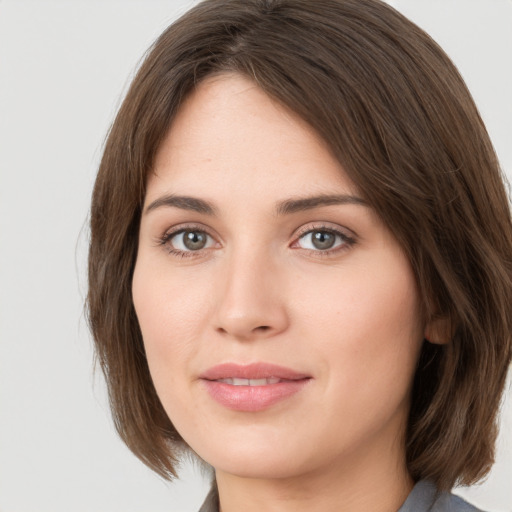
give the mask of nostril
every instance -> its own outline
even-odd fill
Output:
[[[270,328],[270,326],[260,326],[256,328],[253,330],[262,331],[264,332],[269,330]]]

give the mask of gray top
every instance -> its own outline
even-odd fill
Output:
[[[424,480],[417,483],[412,490],[404,504],[400,508],[397,512],[482,512],[459,497],[447,492],[439,493],[434,485]],[[214,483],[199,512],[219,512],[218,494],[216,485]]]
[[[448,492],[438,493],[436,488],[431,482],[423,480],[417,483],[412,490],[407,499],[398,512],[482,512],[481,510],[468,503],[463,499]]]

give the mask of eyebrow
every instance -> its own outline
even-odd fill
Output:
[[[344,194],[340,195],[329,195],[323,194],[320,195],[302,198],[293,198],[282,201],[277,204],[275,211],[277,216],[286,215],[308,210],[323,206],[340,205],[344,205],[351,204],[355,205],[368,206],[367,202],[361,198],[356,196]],[[173,207],[185,210],[192,211],[212,216],[217,215],[217,210],[213,204],[205,200],[188,196],[179,196],[171,194],[161,197],[150,203],[145,210],[145,214],[161,207]]]
[[[162,196],[151,203],[145,210],[145,214],[156,209],[164,206],[169,207],[174,207],[189,211],[193,211],[212,216],[216,214],[216,208],[209,202],[205,200],[188,196],[179,196],[170,194],[170,195]]]
[[[326,195],[324,194],[310,197],[293,199],[294,198],[283,201],[278,204],[276,210],[277,215],[285,215],[307,210],[323,206],[340,205],[354,204],[355,205],[368,206],[368,203],[363,199],[356,196],[344,194],[340,195]]]

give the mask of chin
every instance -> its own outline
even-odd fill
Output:
[[[211,462],[215,470],[234,475],[240,478],[263,479],[284,479],[296,476],[305,472],[303,465],[289,457],[271,453],[271,450],[267,450],[263,453],[259,452],[257,453],[249,450],[244,453],[238,452],[233,452],[223,453],[222,456],[215,457]]]
[[[333,462],[334,450],[323,450],[319,447],[311,446],[307,440],[294,438],[288,432],[288,436],[273,436],[268,433],[258,435],[233,436],[221,440],[218,436],[218,443],[214,443],[211,436],[203,446],[197,446],[199,455],[217,471],[243,478],[260,479],[285,479],[307,474],[313,472],[327,462],[328,464]]]
[[[287,478],[302,472],[305,468],[307,456],[304,452],[304,443],[289,442],[285,442],[281,436],[274,436],[267,432],[252,432],[248,429],[236,435],[231,431],[229,436],[211,432],[198,443],[190,442],[189,446],[197,453],[199,457],[219,471],[231,474],[243,478]]]

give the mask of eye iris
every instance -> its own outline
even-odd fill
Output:
[[[190,250],[198,250],[202,249],[206,245],[207,239],[207,234],[195,231],[185,231],[183,234],[183,242],[186,248]]]
[[[312,233],[312,242],[314,246],[318,249],[323,249],[323,250],[331,248],[335,242],[335,235],[326,231],[317,231]]]

